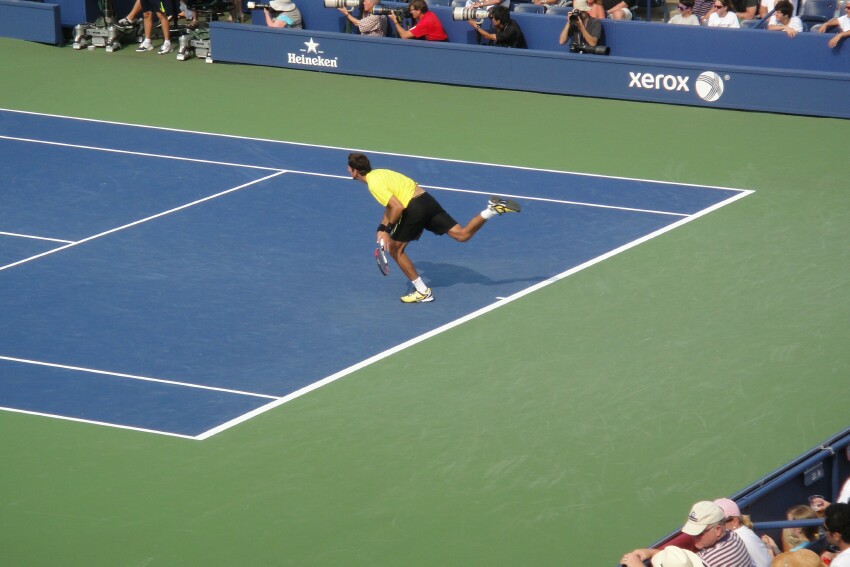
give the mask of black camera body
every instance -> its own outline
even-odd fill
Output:
[[[400,21],[406,19],[411,19],[411,14],[409,8],[406,7],[402,8],[393,8],[385,7],[380,5],[376,5],[371,12],[375,15],[388,15],[391,13],[395,14],[396,18]]]
[[[576,23],[580,18],[579,11],[577,10],[573,10],[569,13],[568,18],[568,20],[573,23]]]
[[[569,51],[573,53],[585,53],[597,55],[609,55],[611,49],[607,46],[600,46],[602,45],[593,46],[586,44],[577,44],[571,43],[569,47]]]

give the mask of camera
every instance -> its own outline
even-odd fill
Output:
[[[568,18],[570,22],[574,23],[578,21],[580,17],[579,14],[580,10],[573,10],[569,13]]]
[[[399,21],[411,18],[411,14],[409,8],[406,7],[402,8],[391,8],[379,5],[376,5],[371,12],[375,15],[386,16],[393,13]]]
[[[455,7],[452,12],[452,19],[456,21],[479,20],[485,20],[490,16],[490,12],[486,9],[480,8]]]
[[[360,6],[360,0],[324,0],[324,4],[325,8],[356,8]]]
[[[247,3],[247,8],[251,10],[256,9],[272,9],[270,5],[267,3],[262,3],[250,1],[248,2]]]
[[[611,49],[607,46],[603,46],[599,45],[595,46],[591,46],[587,44],[570,44],[569,51],[573,53],[585,53],[597,55],[609,55]]]

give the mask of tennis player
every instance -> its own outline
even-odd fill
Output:
[[[486,209],[474,217],[464,226],[456,222],[441,206],[435,198],[421,188],[416,182],[402,174],[388,169],[373,169],[367,156],[360,153],[350,153],[348,159],[348,171],[352,178],[367,184],[370,194],[386,208],[377,229],[377,241],[388,243],[388,251],[404,274],[412,281],[414,291],[400,298],[403,303],[421,303],[433,301],[434,297],[430,288],[425,285],[412,262],[406,253],[406,248],[411,241],[418,240],[425,229],[437,235],[447,234],[459,242],[467,242],[491,218],[506,213],[518,213],[522,209],[517,202],[492,196]]]

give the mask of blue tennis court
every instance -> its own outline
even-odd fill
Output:
[[[366,152],[375,167],[399,170],[429,189],[462,224],[483,209],[490,194],[506,195],[522,203],[523,214],[494,219],[467,245],[426,234],[409,252],[437,298],[428,305],[403,305],[397,298],[408,291],[408,282],[393,264],[389,278],[381,277],[372,258],[374,230],[382,211],[363,185],[350,179],[344,170],[349,150],[3,111],[0,115],[0,173],[6,184],[0,216],[0,322],[0,408],[198,439],[203,439],[408,346],[748,195],[745,190],[676,184]]]

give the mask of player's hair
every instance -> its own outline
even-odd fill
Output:
[[[424,13],[428,12],[428,6],[425,0],[412,0],[409,5],[409,8],[415,9],[419,11],[424,14]]]
[[[362,175],[368,174],[372,169],[369,159],[364,154],[358,153],[350,153],[348,157],[348,166],[350,167]]]
[[[687,7],[692,9],[693,8],[695,3],[694,0],[680,0],[680,4]]]

